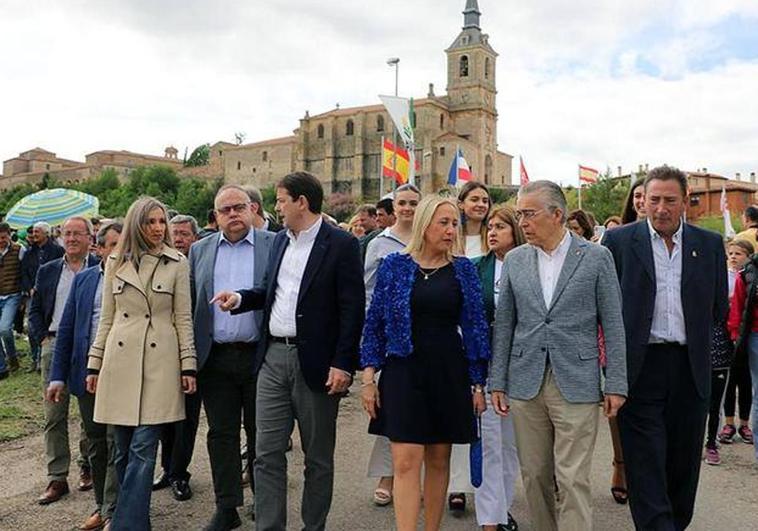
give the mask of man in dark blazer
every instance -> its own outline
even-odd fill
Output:
[[[39,268],[33,293],[29,317],[30,336],[41,345],[41,364],[43,389],[48,388],[49,374],[58,330],[67,298],[76,274],[100,262],[99,258],[89,253],[93,229],[89,220],[82,217],[72,217],[65,222],[61,232],[64,242],[65,253],[63,257],[49,262]],[[58,402],[45,401],[45,441],[49,484],[38,501],[42,505],[55,502],[69,491],[67,480],[70,462],[70,455],[68,425],[69,395],[65,390]],[[83,461],[79,487],[82,491],[93,487],[88,465]],[[86,456],[86,444],[80,444],[80,452]]]
[[[288,229],[276,235],[267,275],[267,288],[218,293],[214,299],[225,310],[233,309],[237,313],[264,308],[263,329],[266,333],[260,341],[255,369],[258,374],[256,406],[256,457],[254,467],[256,490],[255,517],[258,531],[286,530],[287,463],[285,453],[296,420],[298,424],[304,453],[306,471],[302,503],[303,529],[310,531],[325,529],[333,491],[334,451],[339,400],[349,386],[356,366],[365,308],[362,266],[358,240],[349,234],[322,221],[321,210],[323,190],[319,181],[309,173],[299,172],[285,176],[278,184],[276,209]]]
[[[219,310],[209,303],[216,291],[251,288],[264,289],[274,234],[253,227],[254,210],[246,190],[230,183],[219,190],[214,201],[219,232],[194,243],[190,251],[190,278],[192,290],[195,344],[198,361],[198,384],[209,425],[207,444],[213,477],[216,511],[205,531],[221,531],[234,528],[240,521],[236,508],[244,503],[240,478],[241,466],[240,451],[240,420],[245,431],[248,445],[248,463],[254,458],[255,438],[255,404],[256,384],[254,367],[257,347],[267,335],[263,325],[263,311],[232,316]],[[183,462],[178,471],[188,478],[186,469],[191,457],[199,413],[199,402],[190,406],[189,401],[187,418],[182,424],[183,450],[176,455]]]
[[[630,493],[631,511],[637,528],[648,530],[684,530],[692,519],[698,482],[705,425],[710,393],[711,369],[710,348],[713,322],[725,319],[727,310],[727,272],[723,242],[718,234],[688,224],[683,221],[688,196],[686,175],[677,169],[663,165],[650,171],[645,181],[645,208],[648,219],[607,232],[603,243],[612,251],[622,291],[630,392],[627,404],[620,410],[619,423]]]
[[[59,403],[67,391],[76,396],[88,443],[87,452],[93,479],[96,508],[79,528],[85,531],[99,529],[110,520],[115,509],[118,486],[118,482],[114,465],[114,446],[112,434],[106,425],[93,422],[95,395],[86,392],[87,356],[97,331],[101,309],[102,289],[104,273],[103,262],[96,266],[88,268],[75,276],[63,313],[56,338],[46,397],[47,402]],[[101,260],[105,260],[115,248],[123,226],[116,222],[102,226],[96,237],[96,251]]]
[[[36,222],[27,237],[30,244],[21,261],[21,287],[24,298],[24,305],[29,312],[31,304],[27,301],[32,295],[38,269],[45,264],[63,256],[65,250],[50,237],[50,225],[45,222]],[[40,372],[40,354],[41,346],[29,331],[29,339],[32,362],[29,372]]]

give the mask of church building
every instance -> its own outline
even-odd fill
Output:
[[[496,187],[511,185],[512,156],[497,149],[496,70],[497,55],[480,25],[481,14],[477,0],[467,0],[463,13],[464,19],[462,30],[447,49],[447,90],[445,95],[437,96],[431,83],[426,98],[414,99],[417,172],[416,183],[426,193],[446,186],[448,172],[457,147],[461,149],[477,180]],[[338,108],[312,116],[306,113],[292,136],[236,146],[224,142],[211,146],[211,162],[222,166],[225,182],[251,184],[261,187],[270,186],[290,171],[307,170],[321,179],[326,192],[343,192],[367,198],[378,198],[381,167],[381,137],[392,137],[393,125],[389,115],[381,104],[347,108]],[[390,186],[385,178],[385,190]]]

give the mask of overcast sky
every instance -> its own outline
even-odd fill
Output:
[[[64,157],[83,161],[84,154],[103,149],[123,149],[160,155],[170,143],[183,152],[205,142],[233,141],[236,130],[246,132],[248,142],[289,135],[307,110],[313,115],[333,108],[378,103],[377,94],[394,91],[394,72],[384,63],[389,56],[400,56],[400,95],[424,97],[430,81],[442,95],[446,84],[446,49],[461,30],[465,0],[383,0],[379,2],[339,0],[2,0],[0,11],[0,155],[3,161],[37,145]],[[758,170],[758,0],[538,0],[480,0],[481,24],[498,54],[498,148],[524,160],[531,177],[575,183],[577,162],[601,169],[670,163],[691,171],[700,168],[732,177]]]

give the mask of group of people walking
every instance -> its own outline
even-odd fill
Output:
[[[66,494],[70,456],[67,424],[69,393],[77,396],[97,505],[80,529],[150,529],[151,490],[170,486],[177,501],[192,497],[189,471],[202,403],[208,420],[207,444],[217,508],[204,530],[239,528],[243,501],[241,448],[246,445],[256,529],[285,530],[287,523],[287,458],[293,429],[297,424],[305,462],[301,522],[306,530],[325,529],[332,499],[337,410],[359,368],[360,394],[374,440],[368,474],[379,479],[372,498],[377,505],[393,505],[398,530],[416,530],[422,511],[425,530],[439,529],[446,508],[461,511],[472,492],[478,524],[487,531],[519,529],[511,513],[517,474],[522,475],[531,523],[536,530],[592,528],[590,470],[601,411],[609,419],[614,446],[612,492],[619,504],[629,502],[638,529],[680,530],[692,521],[707,417],[710,411],[706,453],[738,434],[748,438],[744,375],[758,350],[753,250],[739,240],[729,245],[731,278],[721,237],[684,222],[687,188],[685,173],[664,165],[633,186],[623,216],[608,220],[604,234],[586,230],[587,218],[570,212],[560,186],[543,180],[521,186],[515,206],[492,205],[485,184],[468,182],[456,198],[422,194],[414,185],[403,185],[373,208],[361,208],[365,234],[359,239],[322,215],[323,190],[318,178],[301,171],[285,176],[276,186],[276,210],[285,229],[272,233],[257,191],[229,183],[218,191],[213,208],[218,230],[202,238],[194,217],[173,215],[155,198],[142,198],[132,205],[123,222],[103,223],[96,235],[89,220],[74,216],[62,226],[63,255],[40,267],[33,291],[29,326],[40,347],[47,413],[45,433],[49,483],[39,503],[53,503]],[[735,359],[743,360],[743,377],[735,383],[740,400],[740,429],[730,419],[718,435],[720,399]],[[728,313],[727,291],[732,283],[735,301]],[[718,366],[711,350],[727,348]],[[159,443],[162,472],[154,478]],[[94,236],[97,256],[88,254]]]

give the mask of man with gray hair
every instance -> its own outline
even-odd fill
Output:
[[[193,216],[189,215],[178,214],[170,219],[169,224],[172,236],[174,247],[188,258],[191,245],[199,239],[199,227],[197,221]]]
[[[494,329],[493,354],[489,385],[496,414],[513,416],[518,453],[527,500],[535,529],[542,531],[586,531],[592,528],[590,469],[598,425],[597,403],[603,399],[605,416],[614,417],[624,402],[627,390],[624,329],[621,310],[621,296],[611,253],[574,235],[565,228],[567,206],[562,190],[557,184],[547,181],[534,181],[522,187],[518,195],[516,216],[528,243],[509,252],[503,264]],[[605,335],[607,364],[605,388],[601,389],[598,338],[600,324]],[[555,493],[555,481],[558,485],[558,502]]]
[[[91,221],[82,217],[70,217],[63,225],[61,233],[66,248],[63,257],[47,263],[39,268],[34,288],[29,318],[30,336],[41,344],[41,362],[43,391],[47,390],[58,329],[62,319],[66,302],[75,276],[86,268],[97,264],[100,260],[89,252],[93,231]],[[44,401],[45,421],[44,435],[47,461],[48,486],[37,502],[43,505],[54,503],[69,492],[67,479],[71,456],[69,444],[68,416],[69,404],[69,394],[67,389],[60,394],[58,402]],[[89,467],[81,468],[79,490],[88,490],[92,488],[92,480]],[[80,443],[80,451],[86,455],[86,451]]]
[[[50,261],[62,257],[64,253],[63,247],[59,246],[50,235],[51,228],[48,223],[40,221],[34,224],[31,232],[28,236],[29,246],[21,261],[21,289],[25,301],[32,297],[36,277],[39,267]],[[30,351],[32,362],[29,372],[39,372],[40,368],[39,364],[41,347],[30,332],[29,337]],[[27,311],[31,305],[27,304]]]

